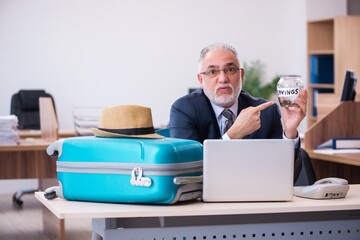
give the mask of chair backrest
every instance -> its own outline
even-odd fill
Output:
[[[162,128],[164,129],[160,129],[156,131],[156,133],[162,136],[169,138],[170,137],[170,133],[169,128]]]
[[[39,99],[40,121],[41,137],[46,140],[53,141],[57,140],[59,139],[58,128],[58,124],[52,100],[50,97],[40,97]]]
[[[39,97],[51,97],[54,108],[55,113],[56,113],[54,100],[52,96],[43,90],[21,90],[12,96],[11,103],[11,110],[10,112],[18,117],[18,129],[40,129],[39,101]]]
[[[306,186],[311,185],[317,180],[316,177],[312,164],[311,160],[309,156],[305,150],[301,148],[300,152],[302,160],[302,168],[300,172],[299,176],[294,186]]]

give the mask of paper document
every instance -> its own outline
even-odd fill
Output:
[[[354,148],[360,149],[360,138],[333,138],[315,147],[315,149],[331,148],[334,149],[356,149]]]
[[[0,116],[0,145],[16,145],[18,141],[19,137],[19,132],[17,128],[18,122],[18,118],[14,115],[9,115],[7,116]]]
[[[313,151],[314,153],[327,154],[347,154],[356,153],[360,153],[360,149],[333,149],[329,148],[331,149],[314,149]]]

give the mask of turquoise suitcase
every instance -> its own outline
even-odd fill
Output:
[[[82,137],[75,137],[56,141],[47,147],[47,153],[51,156],[57,156],[57,173],[59,186],[48,188],[45,192],[45,197],[49,199],[60,197],[70,200],[125,203],[138,203],[171,204],[181,201],[197,199],[202,196],[202,183],[203,147],[198,141],[171,138],[157,139]]]

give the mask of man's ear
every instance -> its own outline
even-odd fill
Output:
[[[241,77],[242,85],[244,84],[244,74],[245,72],[243,68],[240,69],[241,73]]]
[[[203,88],[203,78],[201,74],[198,74],[197,77],[201,87],[202,90]]]

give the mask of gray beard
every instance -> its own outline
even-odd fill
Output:
[[[230,84],[229,83],[220,85],[219,84],[215,90],[215,94],[208,90],[208,89],[204,81],[203,88],[204,94],[208,97],[211,102],[216,105],[222,107],[229,107],[231,106],[236,102],[238,98],[242,88],[242,84],[240,83],[238,88],[236,89]],[[226,95],[218,96],[216,94],[217,89],[220,87],[225,87],[223,86],[227,86],[231,88],[232,89],[232,93],[230,95]]]

